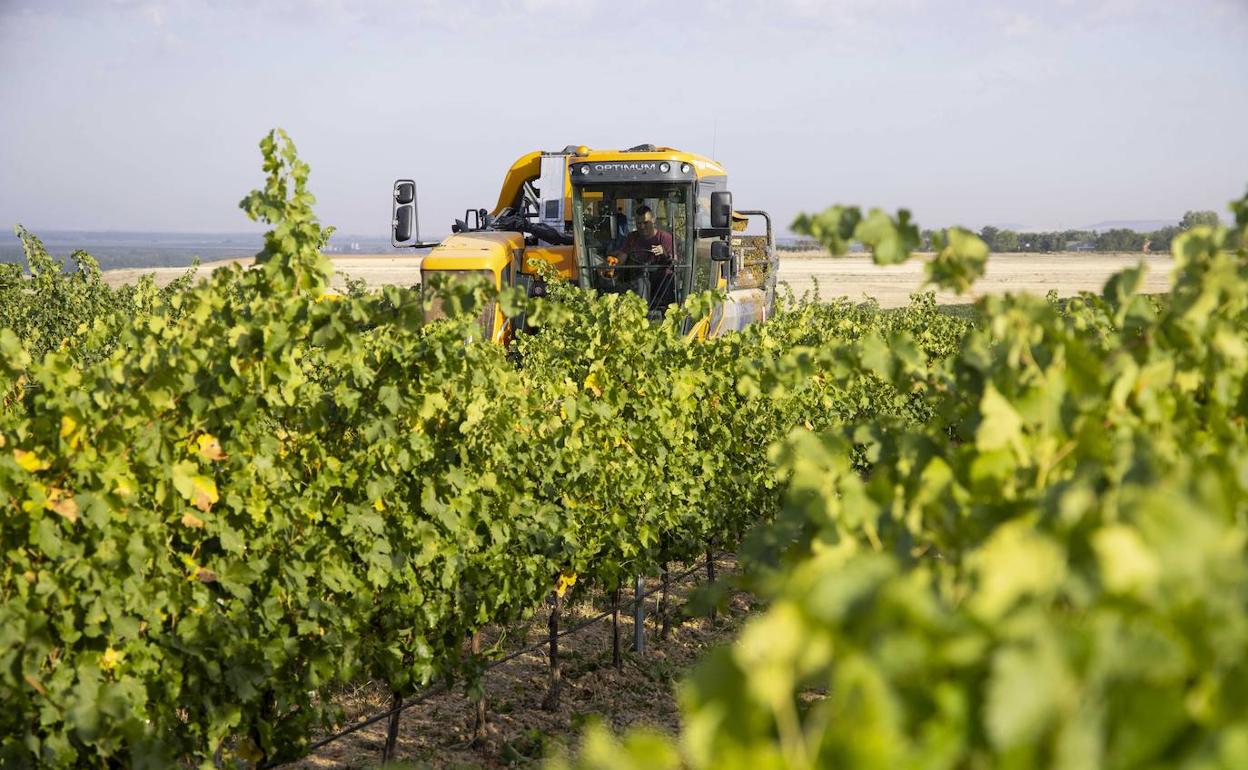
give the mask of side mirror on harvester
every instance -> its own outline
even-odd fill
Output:
[[[730,192],[725,191],[711,192],[710,201],[710,215],[711,229],[726,229],[731,227],[732,196]]]
[[[398,247],[411,245],[419,242],[416,194],[416,188],[413,180],[398,180],[394,183],[392,217],[392,245]]]
[[[731,250],[728,242],[720,240],[712,243],[710,252],[712,261],[717,262],[725,262],[731,260]]]

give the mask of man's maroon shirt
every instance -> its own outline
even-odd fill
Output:
[[[651,295],[651,309],[662,308],[675,301],[673,277],[673,267],[675,256],[674,241],[671,233],[656,229],[655,235],[648,237],[642,236],[639,231],[631,231],[620,248],[630,263],[644,265],[662,265],[659,270],[647,271]],[[662,256],[652,254],[649,249],[660,244],[665,252]]]
[[[637,264],[671,264],[675,254],[673,237],[671,233],[656,229],[655,235],[648,237],[642,236],[639,231],[634,230],[628,234],[620,249],[630,260],[637,260]],[[663,256],[657,256],[651,253],[650,249],[657,245],[662,246],[664,251]]]

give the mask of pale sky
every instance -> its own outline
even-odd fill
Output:
[[[422,233],[444,233],[466,207],[493,207],[505,169],[522,153],[574,144],[618,148],[651,141],[711,155],[725,164],[737,207],[768,209],[786,226],[797,212],[839,203],[909,207],[921,225],[1012,223],[1057,227],[1115,219],[1177,219],[1186,209],[1224,209],[1248,184],[1248,0],[722,0],[689,2],[564,0],[376,0],[372,2],[191,0],[0,0],[0,225],[50,229],[241,231],[251,229],[236,202],[262,180],[257,142],[271,126],[285,127],[310,165],[320,218],[345,233],[387,233],[392,180],[410,175],[419,182]]]

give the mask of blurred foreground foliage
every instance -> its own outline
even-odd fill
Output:
[[[909,331],[879,349],[870,338],[846,342],[836,356],[854,356],[915,398],[917,420],[869,411],[817,431],[799,427],[772,447],[771,459],[786,490],[780,515],[749,535],[745,552],[753,566],[749,583],[771,602],[731,646],[713,652],[681,688],[684,724],[678,740],[640,733],[621,742],[600,728],[587,735],[579,754],[556,761],[554,767],[825,768],[1241,768],[1248,764],[1248,253],[1248,196],[1232,204],[1235,227],[1196,224],[1174,239],[1171,292],[1161,299],[1138,294],[1143,266],[1112,276],[1101,293],[1063,301],[1013,294],[979,299],[975,324],[950,355],[916,368]],[[839,208],[794,223],[837,253],[851,236],[877,249],[877,262],[897,262],[896,243],[911,244],[907,217],[885,218],[867,234],[857,211]],[[982,250],[952,232],[944,242],[957,253],[949,267],[927,264],[935,280],[972,278]]]

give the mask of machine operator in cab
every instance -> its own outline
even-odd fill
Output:
[[[676,257],[672,233],[658,229],[653,212],[649,206],[643,205],[635,210],[636,229],[628,234],[615,254],[621,265],[644,271],[649,290],[649,306],[651,310],[661,310],[675,302],[675,289],[673,265]]]

